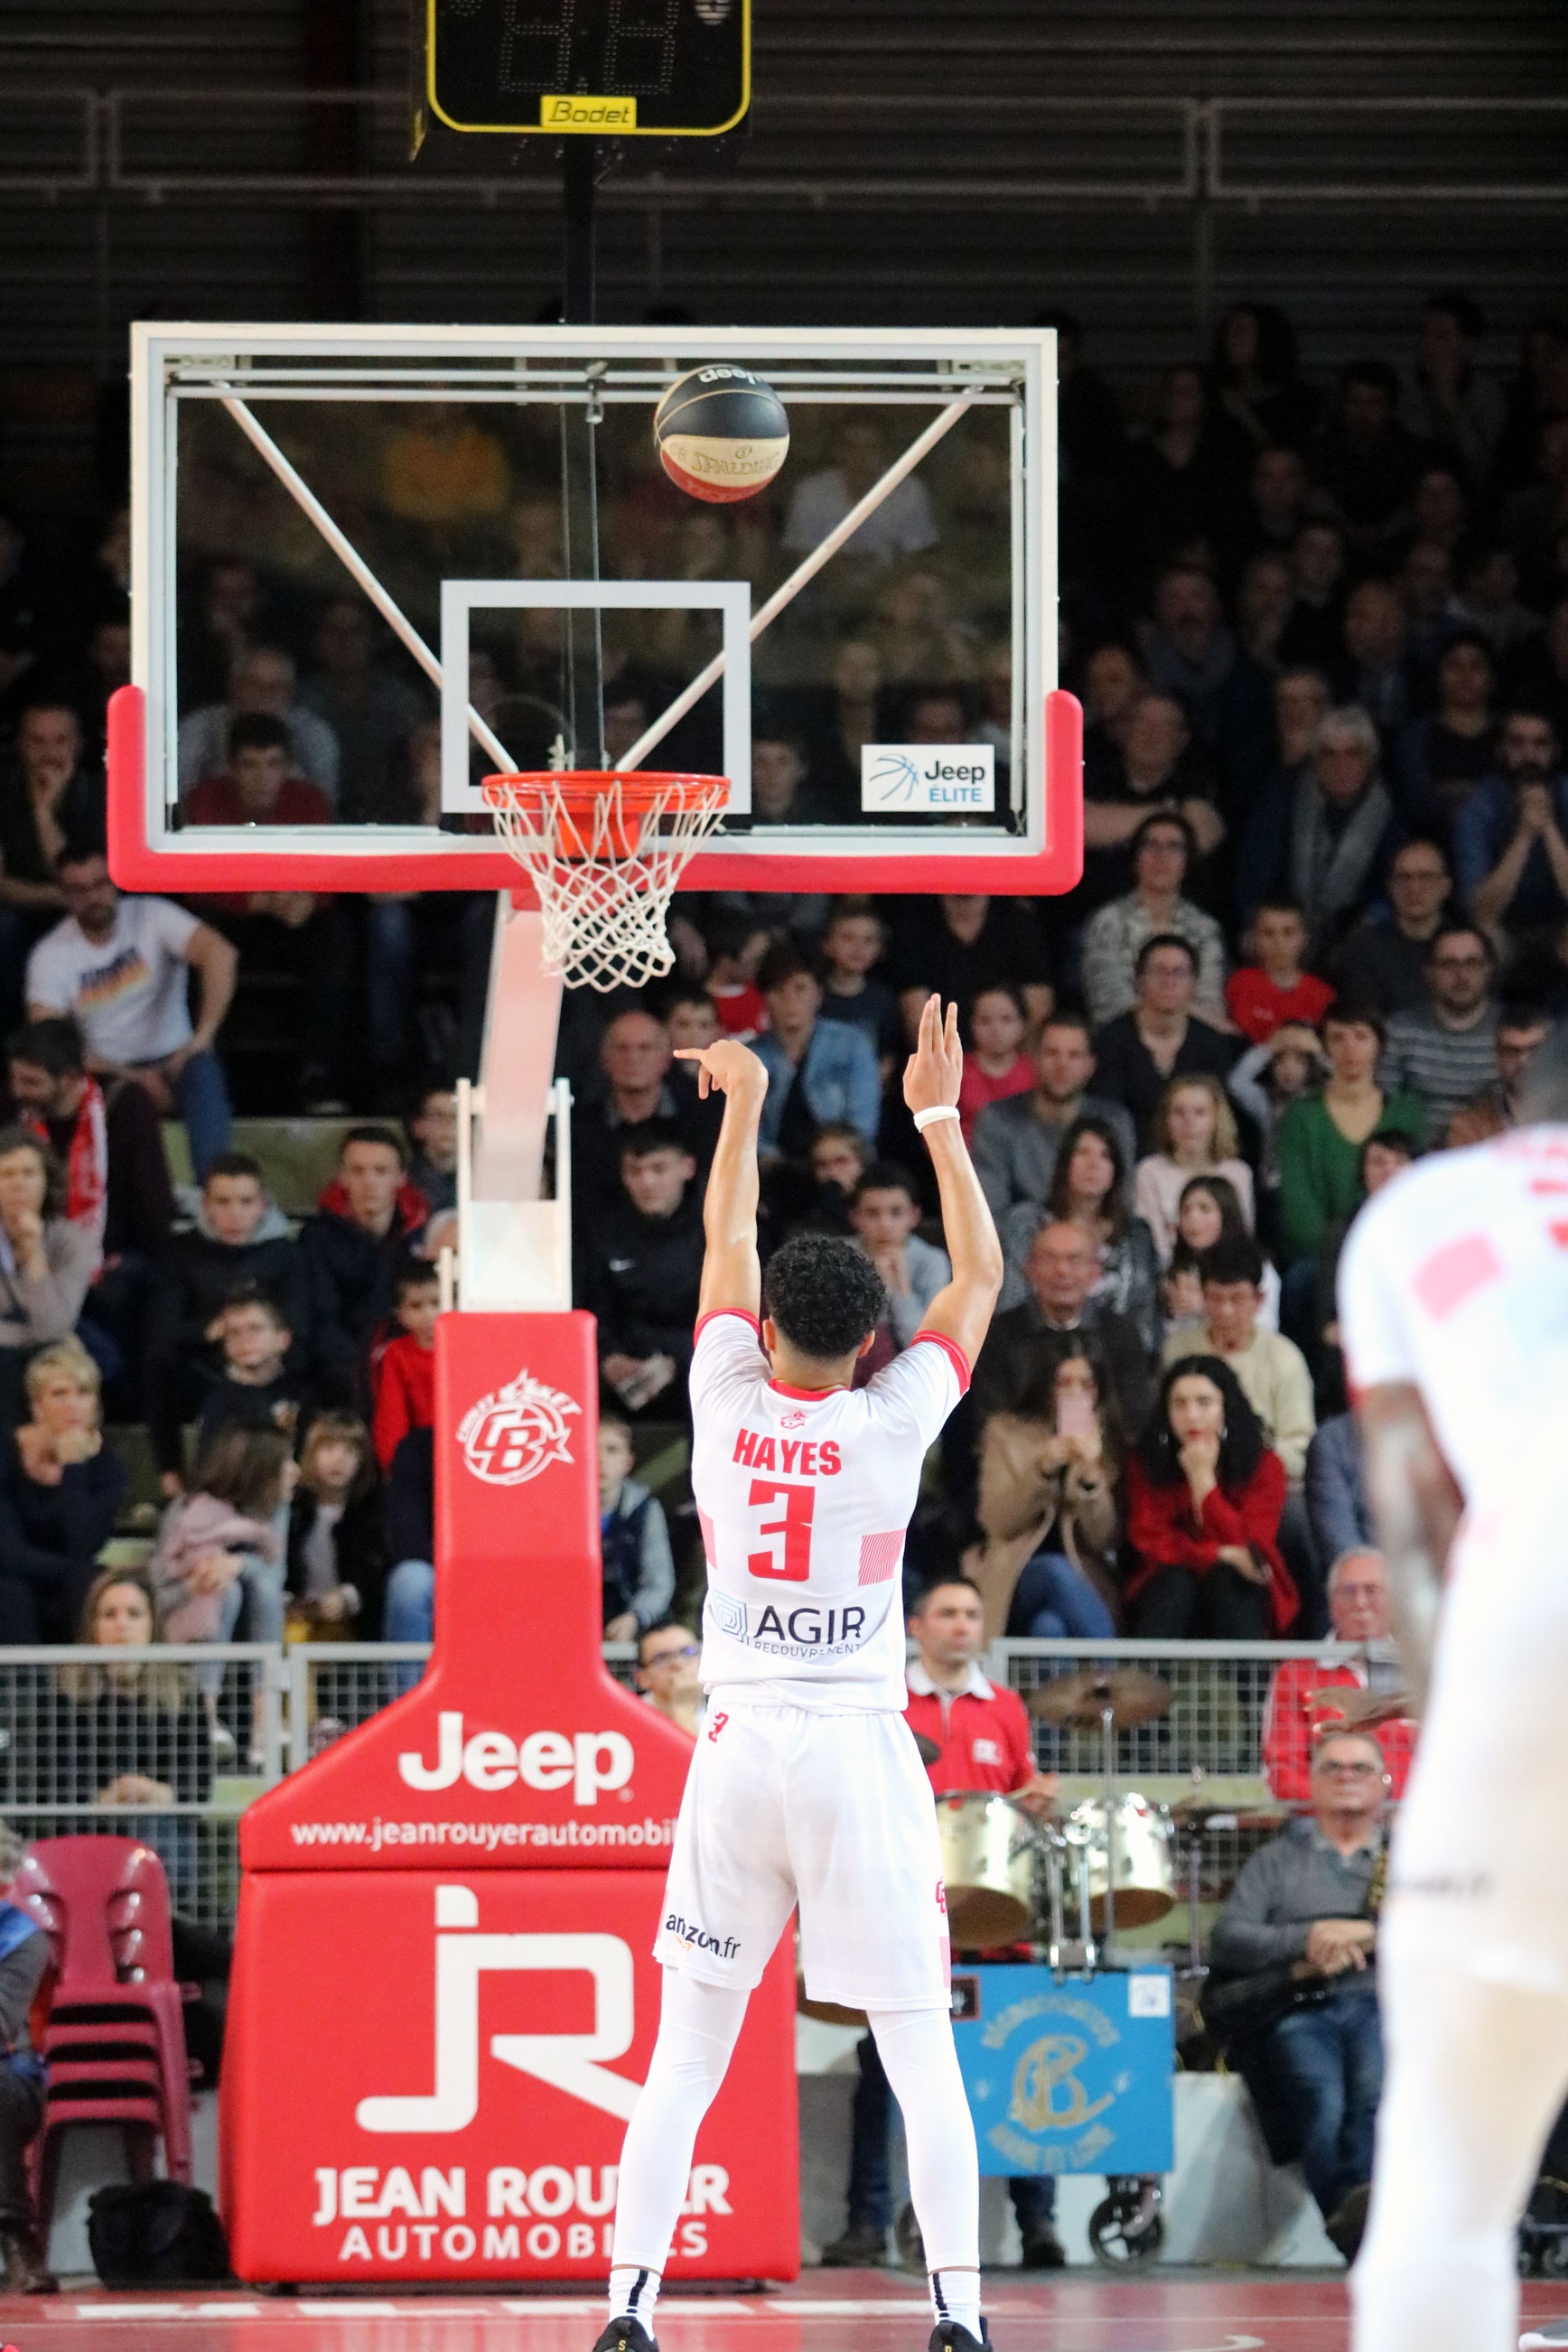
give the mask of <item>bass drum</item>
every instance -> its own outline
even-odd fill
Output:
[[[955,1948],[982,1948],[1029,1939],[1035,1921],[1037,1856],[1039,1840],[1029,1816],[1005,1795],[952,1791],[937,1796],[936,1806],[951,1941]]]
[[[1167,1812],[1133,1790],[1116,1800],[1116,1885],[1113,1923],[1118,1929],[1141,1927],[1166,1916],[1176,1901],[1174,1837]],[[1105,1800],[1093,1798],[1073,1808],[1064,1825],[1068,1843],[1089,1850],[1091,1920],[1097,1935],[1105,1927],[1108,1863]],[[1072,1864],[1068,1860],[1068,1885],[1072,1885]]]

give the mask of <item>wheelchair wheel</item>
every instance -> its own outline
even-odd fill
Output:
[[[1518,2241],[1518,2266],[1521,2276],[1568,2277],[1568,2185],[1548,2175],[1538,2179],[1521,2221]]]
[[[1110,2269],[1134,2268],[1156,2260],[1163,2245],[1164,2231],[1159,2209],[1163,2191],[1158,2179],[1115,2176],[1108,2180],[1109,2196],[1092,2212],[1087,2230],[1094,2260]]]

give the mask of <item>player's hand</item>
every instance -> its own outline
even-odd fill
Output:
[[[1023,1788],[1014,1792],[1013,1801],[1035,1819],[1044,1819],[1054,1810],[1058,1786],[1057,1775],[1037,1772]]]
[[[769,1075],[758,1055],[736,1040],[723,1037],[705,1049],[676,1049],[674,1057],[697,1063],[699,1097],[705,1099],[712,1090],[729,1096],[753,1090],[759,1097],[766,1094]]]
[[[958,1009],[955,1002],[948,1006],[944,1023],[940,997],[934,993],[927,999],[921,1010],[915,1049],[907,1063],[903,1082],[904,1099],[911,1112],[957,1104],[963,1072],[963,1054],[958,1034]]]

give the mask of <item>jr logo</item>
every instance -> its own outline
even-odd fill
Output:
[[[536,1380],[523,1368],[502,1388],[480,1399],[463,1418],[457,1433],[468,1469],[484,1483],[513,1486],[530,1482],[552,1463],[571,1463],[567,1416],[580,1415],[581,1407],[570,1397]]]
[[[634,2036],[634,1961],[628,1944],[608,1934],[479,1934],[479,1895],[465,1885],[439,1885],[436,1890],[435,2089],[430,2095],[366,2096],[354,2110],[359,2126],[368,2133],[457,2133],[467,2129],[478,2113],[479,2098],[479,1979],[488,1973],[528,1971],[581,1971],[592,1975],[595,1990],[594,2027],[588,2034],[493,2034],[489,2048],[496,2060],[621,2119],[629,2121],[641,2085],[610,2071],[602,2062],[622,2057]]]

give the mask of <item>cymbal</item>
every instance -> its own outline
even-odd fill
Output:
[[[923,1765],[929,1766],[938,1762],[942,1752],[941,1745],[925,1735],[914,1732],[913,1737],[920,1759]]]
[[[1237,1817],[1236,1804],[1190,1800],[1170,1807],[1172,1821],[1184,1832],[1202,1833],[1214,1822],[1233,1826]]]
[[[1403,1691],[1376,1692],[1339,1685],[1319,1689],[1311,1694],[1311,1706],[1327,1714],[1331,1711],[1340,1718],[1340,1725],[1325,1724],[1317,1735],[1321,1738],[1338,1727],[1347,1730],[1365,1730],[1410,1716],[1414,1710],[1410,1695]]]
[[[1099,1727],[1109,1710],[1115,1729],[1127,1729],[1161,1718],[1169,1713],[1172,1702],[1171,1687],[1160,1677],[1131,1667],[1104,1671],[1089,1668],[1046,1682],[1026,1696],[1029,1713],[1058,1727],[1090,1729]]]

